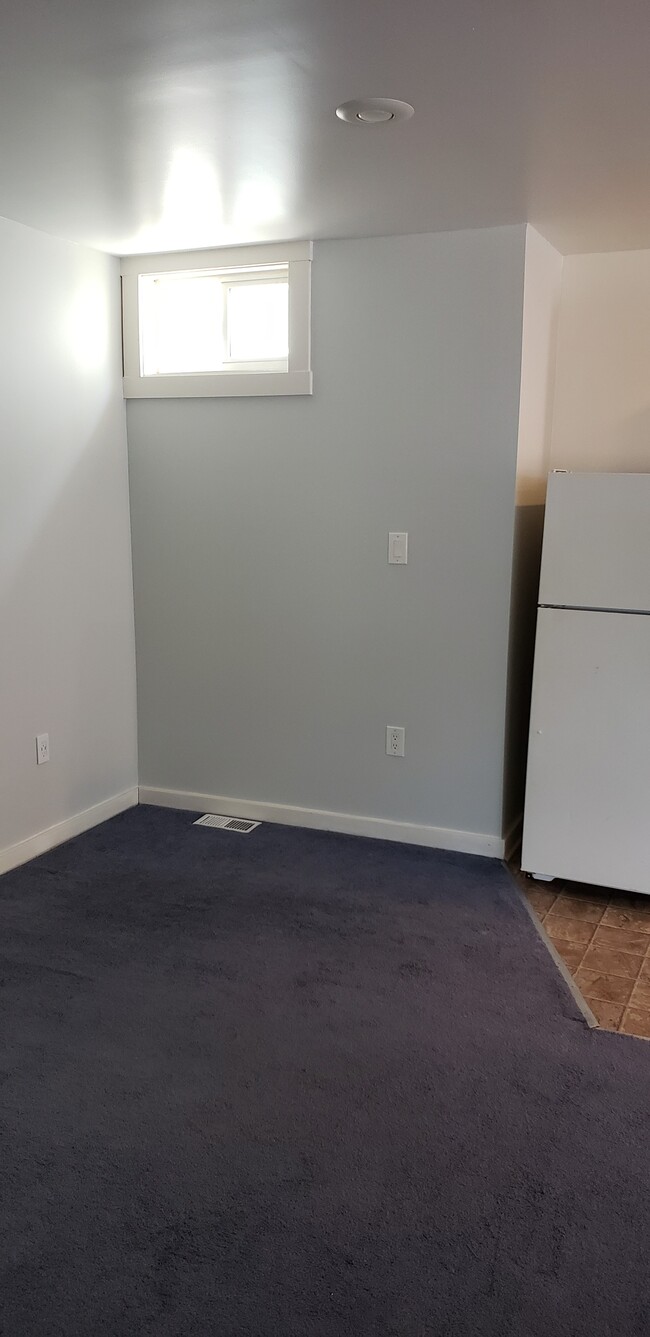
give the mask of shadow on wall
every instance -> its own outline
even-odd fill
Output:
[[[517,505],[515,516],[509,638],[503,805],[506,855],[508,851],[508,837],[517,834],[517,826],[523,812],[532,678],[542,540],[545,508],[543,504]]]

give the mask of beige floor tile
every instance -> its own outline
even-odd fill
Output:
[[[589,1005],[600,1027],[607,1029],[617,1031],[621,1023],[625,1009],[623,1005],[619,1005],[594,999],[589,1001]]]
[[[596,1000],[624,1005],[629,1002],[633,991],[638,986],[631,980],[616,976],[607,975],[582,967],[576,972],[575,982],[587,1001]],[[645,1005],[640,998],[641,1005]]]
[[[604,923],[597,925],[593,940],[594,946],[600,946],[631,953],[640,956],[644,956],[650,946],[650,935],[645,932],[635,931],[629,928],[611,926]]]
[[[650,1009],[646,1008],[642,1008],[631,1005],[626,1008],[620,1028],[621,1032],[631,1035],[635,1035],[644,1038],[650,1038]]]
[[[578,944],[567,941],[553,939],[553,945],[567,966],[571,973],[575,973],[580,965],[585,952],[585,948],[583,944]]]
[[[630,979],[636,979],[640,972],[644,960],[641,956],[615,950],[609,947],[598,947],[592,944],[587,949],[582,963],[586,969],[595,970],[603,974],[619,976]]]
[[[596,924],[600,922],[605,911],[605,906],[595,902],[559,895],[553,906],[553,914],[575,920],[579,919]]]
[[[634,909],[621,907],[614,903],[610,903],[606,910],[602,920],[602,925],[645,934],[650,936],[650,906],[645,910]]]
[[[566,964],[600,1028],[650,1039],[650,898],[588,884],[565,882],[558,879],[553,884],[537,883],[513,867],[512,873],[549,936],[555,949]]]
[[[525,893],[529,902],[540,917],[545,914],[551,909],[557,898],[556,893],[543,890],[537,888],[533,888]]]
[[[594,933],[594,925],[590,922],[578,919],[576,920],[555,915],[554,911],[550,911],[545,917],[544,924],[546,931],[553,940],[559,940],[581,944],[586,947]]]
[[[650,1009],[650,977],[641,975],[634,985],[630,1001],[632,1005]]]

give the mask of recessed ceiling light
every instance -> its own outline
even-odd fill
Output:
[[[340,105],[336,110],[336,116],[347,122],[367,124],[377,124],[409,119],[414,113],[414,108],[408,103],[392,99],[365,99],[349,101]]]

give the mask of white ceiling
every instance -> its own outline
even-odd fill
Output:
[[[529,220],[562,252],[650,247],[650,4],[645,0],[24,0],[5,1],[0,30],[0,215],[119,254],[271,239],[353,236],[490,226]],[[406,123],[365,127],[346,124],[334,116],[338,102],[365,96],[399,98],[415,104],[416,116]]]

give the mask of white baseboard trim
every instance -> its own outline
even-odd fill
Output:
[[[520,813],[513,821],[506,832],[504,838],[504,859],[509,860],[520,843],[523,826],[523,813]]]
[[[77,814],[33,835],[0,850],[0,874],[7,872],[42,854],[127,809],[138,804],[138,787],[132,787]]]
[[[195,792],[182,791],[146,786],[139,786],[139,803],[206,813],[213,812],[228,816],[238,816],[256,820],[362,836],[498,858],[503,858],[504,842],[502,838],[491,835],[331,811],[302,808]]]

